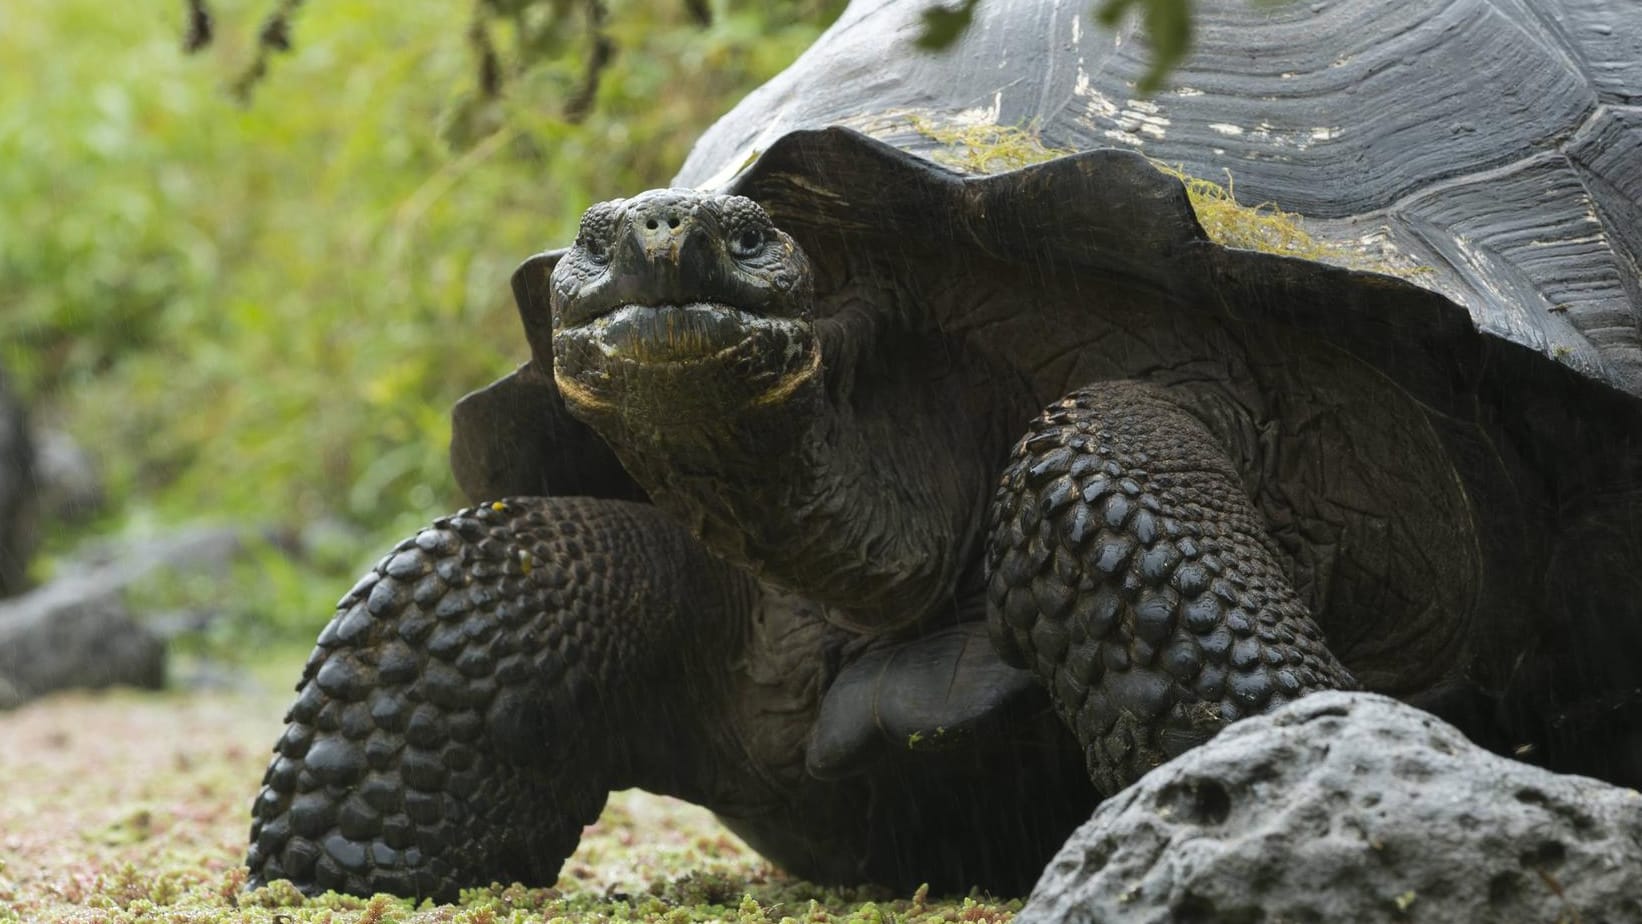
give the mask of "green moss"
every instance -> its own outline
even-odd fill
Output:
[[[1162,172],[1181,181],[1200,224],[1210,239],[1224,246],[1329,262],[1339,262],[1353,255],[1353,251],[1343,246],[1318,240],[1306,231],[1298,214],[1285,211],[1270,203],[1247,205],[1237,201],[1233,176],[1227,170],[1225,185],[1186,173],[1181,167],[1153,161],[1154,166]]]
[[[0,736],[15,746],[0,750],[0,779],[7,780],[0,821],[0,924],[67,921],[115,924],[277,924],[507,924],[530,921],[693,924],[717,920],[737,924],[1009,921],[1021,904],[980,895],[932,897],[926,887],[907,895],[880,888],[830,888],[786,877],[698,809],[638,792],[615,793],[602,817],[588,829],[554,889],[496,884],[462,891],[458,903],[440,905],[379,895],[367,898],[330,894],[309,898],[283,880],[247,893],[243,858],[250,805],[289,694],[276,688],[254,696],[121,694],[64,697],[0,716]]]
[[[917,113],[907,116],[912,128],[918,134],[943,146],[930,154],[938,162],[968,174],[991,174],[1014,170],[1075,152],[1069,149],[1051,147],[1044,144],[1036,126],[1019,127],[986,123],[938,123]]]
[[[1225,185],[1186,173],[1182,167],[1152,160],[1156,169],[1182,182],[1190,204],[1208,239],[1223,246],[1295,257],[1408,278],[1429,273],[1429,268],[1406,268],[1387,263],[1364,249],[1318,238],[1306,231],[1304,217],[1268,203],[1249,205],[1237,200],[1233,176],[1227,170]],[[914,132],[943,146],[929,154],[937,162],[967,174],[993,174],[1022,168],[1076,152],[1045,144],[1036,125],[1023,127],[982,123],[939,123],[923,115],[913,114],[907,117]]]

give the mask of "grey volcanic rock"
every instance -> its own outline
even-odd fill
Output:
[[[1279,710],[1234,724],[1212,741],[1155,770],[1101,806],[1064,846],[1038,883],[1017,922],[1042,922],[1501,922],[1642,922],[1642,794],[1582,777],[1562,775],[1493,755],[1428,713],[1375,694],[1330,692],[1309,696]]]
[[[42,427],[35,432],[34,476],[38,489],[41,519],[48,522],[83,523],[105,511],[107,504],[106,488],[96,463],[81,445],[66,431]]]
[[[0,709],[14,708],[34,698],[64,689],[95,689],[118,685],[159,688],[166,680],[166,634],[201,629],[212,614],[133,614],[124,602],[124,593],[151,576],[183,577],[196,574],[226,580],[232,565],[259,530],[236,526],[199,525],[148,539],[111,541],[81,552],[77,560],[63,564],[51,581],[0,603]]]
[[[41,695],[65,689],[99,689],[122,684],[157,690],[165,683],[166,651],[164,641],[134,618],[117,594],[89,586],[52,583],[0,605],[0,709],[14,708]]]
[[[33,473],[34,452],[30,436],[26,411],[1,370],[0,372],[0,598],[20,593],[24,587],[26,570],[36,542],[36,502]]]

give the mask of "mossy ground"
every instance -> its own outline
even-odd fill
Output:
[[[304,898],[286,883],[246,893],[243,857],[250,806],[288,695],[276,691],[260,694],[79,694],[48,699],[0,717],[0,924],[51,924],[55,922],[201,924],[244,921],[265,924],[502,924],[506,922],[862,922],[1009,921],[1018,903],[960,897],[941,900],[869,889],[828,890],[784,877],[698,808],[639,792],[616,793],[552,889],[497,885],[467,892],[457,905],[416,904],[387,896]]]

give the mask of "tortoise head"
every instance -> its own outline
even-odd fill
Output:
[[[602,437],[652,502],[685,523],[719,556],[836,609],[827,617],[849,625],[878,626],[918,619],[952,599],[993,479],[992,464],[1008,444],[978,446],[995,414],[950,412],[984,405],[943,343],[907,324],[893,298],[877,298],[870,281],[835,275],[832,261],[817,281],[809,258],[757,202],[741,196],[668,188],[594,206],[585,213],[576,242],[559,257],[547,285],[553,375],[568,410]],[[527,274],[520,289],[527,305],[540,306]],[[805,211],[794,211],[794,228],[802,234]],[[525,310],[527,333],[540,312]],[[839,254],[818,250],[818,258],[834,261]]]
[[[645,429],[717,419],[751,406],[781,406],[807,389],[820,367],[820,350],[811,322],[812,281],[809,261],[790,236],[778,229],[760,206],[748,198],[669,188],[596,204],[584,214],[575,243],[558,262],[550,282],[555,380],[576,414],[593,420],[615,416],[624,426]]]

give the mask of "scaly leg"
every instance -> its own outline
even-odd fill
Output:
[[[1207,738],[1226,724],[1320,689],[1355,686],[1352,676],[1337,662],[1279,564],[1279,554],[1223,449],[1199,420],[1154,386],[1119,381],[1078,390],[1043,412],[1014,450],[994,502],[987,551],[989,617],[994,643],[1008,662],[1034,670],[1047,687],[1059,713],[1081,742],[1092,779],[1106,794],[1116,793],[1150,769]]]
[[[754,590],[750,580],[707,554],[685,531],[645,504],[579,498],[520,498],[470,509],[443,519],[401,544],[344,598],[310,658],[254,808],[248,861],[253,885],[286,877],[307,891],[386,892],[451,900],[461,886],[516,880],[549,886],[612,790],[635,784],[635,774],[653,774],[658,752],[682,774],[707,762],[700,715],[714,707],[711,678],[744,632]]]

